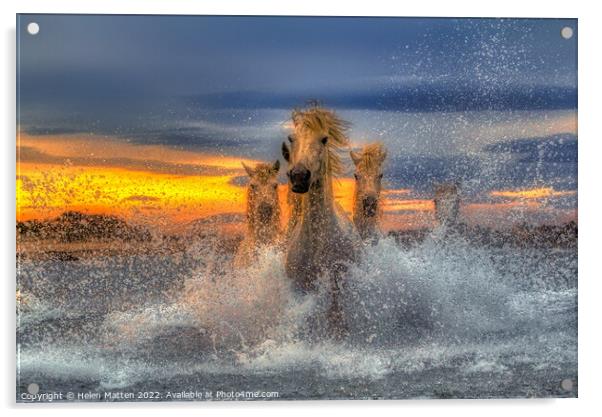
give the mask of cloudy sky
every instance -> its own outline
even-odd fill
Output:
[[[55,15],[19,15],[18,22],[18,109],[20,170],[17,181],[23,218],[52,216],[65,207],[103,211],[120,206],[151,213],[176,211],[183,220],[242,209],[245,190],[235,178],[245,175],[237,162],[277,159],[291,110],[314,98],[352,122],[351,137],[355,147],[374,140],[382,141],[390,150],[385,177],[392,196],[400,200],[389,213],[400,221],[414,221],[417,214],[429,214],[434,183],[461,181],[466,215],[494,223],[512,213],[518,221],[527,215],[545,221],[562,221],[575,216],[577,176],[577,22],[573,19],[500,19],[352,18]],[[341,181],[341,199],[351,194],[350,171]],[[37,36],[27,34],[26,25],[36,21],[41,28]],[[574,29],[570,40],[560,36],[563,27]],[[73,184],[92,184],[87,195]],[[147,180],[133,181],[139,175]]]

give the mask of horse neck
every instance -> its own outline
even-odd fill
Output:
[[[356,205],[354,210],[353,221],[355,225],[358,232],[362,238],[366,238],[376,234],[379,232],[378,224],[379,214],[375,215],[377,216],[368,217],[363,214],[361,207]]]
[[[321,180],[312,184],[307,194],[303,196],[302,207],[302,221],[305,226],[314,227],[320,227],[327,220],[335,215],[334,208],[334,200],[332,184],[332,177],[326,173]]]
[[[287,235],[291,233],[294,229],[302,214],[302,196],[298,194],[293,193],[289,187],[287,198],[287,202],[289,206],[289,214],[287,228]]]
[[[374,235],[379,232],[378,224],[381,213],[380,201],[377,208],[378,212],[376,216],[370,216],[372,217],[365,216],[362,205],[361,201],[358,197],[357,189],[354,194],[353,222],[358,232],[363,239]]]
[[[251,240],[257,244],[272,244],[277,238],[279,233],[280,219],[279,210],[277,210],[271,218],[267,222],[262,221],[256,217],[252,210],[248,213],[247,231],[247,235]]]

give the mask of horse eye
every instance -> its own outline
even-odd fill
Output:
[[[288,139],[291,144],[294,140],[294,137],[291,135],[290,136],[289,134]]]
[[[257,186],[255,184],[251,184],[250,187],[252,190],[256,190]]]
[[[378,178],[381,179],[383,178],[383,174],[381,174],[383,173],[379,174]]]
[[[278,184],[273,184],[273,188],[275,191],[278,187]]]
[[[327,142],[328,141],[328,137],[326,136],[321,139],[321,143],[325,145]]]
[[[355,173],[354,176],[355,180],[359,180],[359,178],[358,174]]]

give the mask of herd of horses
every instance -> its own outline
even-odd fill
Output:
[[[325,320],[328,334],[336,338],[343,338],[347,333],[340,297],[345,274],[349,265],[357,261],[361,255],[364,241],[377,239],[380,234],[379,221],[381,210],[380,198],[383,162],[386,158],[386,151],[381,143],[370,144],[357,152],[351,151],[349,155],[355,166],[355,186],[352,221],[335,200],[333,192],[333,178],[343,173],[342,150],[351,146],[347,135],[349,123],[341,119],[333,111],[317,106],[292,111],[292,132],[288,137],[288,143],[282,143],[282,155],[287,163],[289,218],[286,230],[280,231],[280,204],[278,196],[278,177],[280,162],[257,164],[254,168],[242,163],[249,177],[247,188],[247,232],[234,260],[235,267],[242,268],[252,263],[261,247],[276,245],[284,245],[286,273],[296,290],[304,294],[317,291],[321,277],[327,277],[328,303]]]

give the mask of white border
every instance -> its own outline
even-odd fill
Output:
[[[18,12],[25,13],[101,13],[124,14],[220,14],[243,15],[310,15],[381,16],[385,15],[398,16],[518,17],[578,17],[577,13],[581,8],[574,2],[566,2],[554,0],[546,1],[545,5],[530,3],[523,0],[506,0],[485,5],[478,1],[463,0],[449,1],[394,2],[381,0],[372,0],[364,2],[357,2],[338,0],[309,0],[293,2],[282,2],[271,0],[237,0],[221,1],[160,0],[130,1],[116,0],[74,2],[66,0],[45,1],[23,0],[18,3]]]
[[[283,415],[327,415],[337,412],[353,415],[390,414],[506,416],[510,414],[544,414],[548,416],[589,415],[602,408],[596,401],[600,385],[600,302],[601,292],[600,253],[602,231],[600,227],[601,155],[600,103],[601,97],[599,76],[602,72],[600,64],[601,17],[591,1],[562,1],[528,2],[524,0],[474,1],[467,0],[399,2],[376,0],[362,2],[314,0],[291,2],[260,0],[211,1],[175,0],[90,0],[79,2],[64,0],[33,0],[9,1],[0,2],[3,30],[1,70],[4,95],[1,114],[4,137],[2,141],[2,180],[1,184],[3,237],[2,242],[3,287],[2,354],[3,363],[0,390],[2,405],[9,414],[80,415],[85,407],[88,415],[101,415],[123,409],[128,413],[149,416],[171,414],[230,415],[234,412],[249,416]],[[355,401],[276,402],[272,403],[237,403],[57,405],[35,406],[15,405],[14,351],[15,331],[14,304],[15,232],[15,17],[16,13],[100,13],[123,14],[195,14],[280,15],[416,16],[497,17],[562,17],[579,18],[579,249],[579,399],[553,400],[503,400]]]

